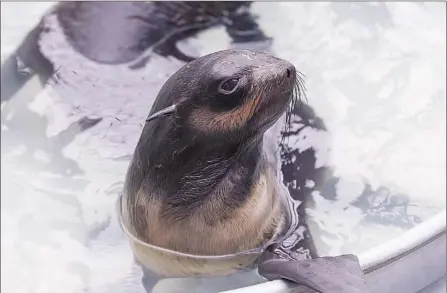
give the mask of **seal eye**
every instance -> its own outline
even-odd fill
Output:
[[[222,82],[219,87],[219,92],[220,92],[227,95],[234,93],[237,88],[239,80],[238,78],[230,78],[232,79],[228,79]]]

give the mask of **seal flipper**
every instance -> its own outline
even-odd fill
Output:
[[[270,259],[260,263],[258,269],[260,275],[270,280],[281,278],[288,280],[307,287],[314,290],[319,293],[369,293],[364,276],[359,264],[356,256],[352,255],[343,255],[335,257],[323,257],[310,260],[298,260]]]

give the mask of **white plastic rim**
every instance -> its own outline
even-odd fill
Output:
[[[362,268],[366,273],[370,272],[406,255],[412,251],[428,243],[442,234],[446,233],[446,210],[444,210],[413,228],[405,232],[399,236],[374,247],[358,255],[359,261]],[[264,292],[273,293],[281,293],[288,292],[291,287],[291,283],[283,280],[276,280],[228,291],[221,291],[221,293],[250,293],[255,292],[260,293]]]

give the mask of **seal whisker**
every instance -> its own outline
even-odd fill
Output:
[[[155,119],[172,115],[175,113],[177,106],[178,105],[174,104],[157,112],[156,112],[146,119],[146,122],[150,122],[150,121]]]
[[[296,80],[295,80],[291,95],[292,95],[290,104],[286,111],[286,115],[284,128],[282,134],[281,140],[278,146],[278,151],[283,145],[284,147],[285,137],[290,138],[290,135],[288,135],[292,127],[292,117],[296,114],[295,109],[298,102],[300,107],[299,112],[301,112],[301,108],[303,105],[302,100],[303,96],[307,101],[305,82],[304,81],[304,76],[301,72],[297,71]]]

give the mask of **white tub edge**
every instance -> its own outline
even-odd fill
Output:
[[[386,262],[399,257],[424,244],[430,241],[446,231],[446,209],[413,228],[405,232],[401,235],[372,248],[358,255],[359,261],[361,266],[364,271],[370,271],[380,266]],[[258,292],[283,293],[292,287],[290,283],[283,280],[276,280],[228,291],[222,291],[219,293],[247,293]]]

